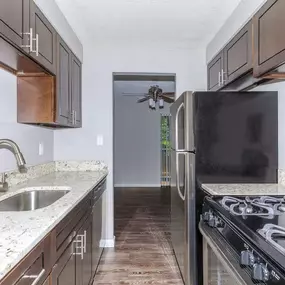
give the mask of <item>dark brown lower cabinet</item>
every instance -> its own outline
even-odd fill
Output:
[[[78,233],[77,237],[77,241],[75,243],[77,244],[76,261],[76,285],[87,285],[89,284],[92,277],[92,221],[91,216],[89,216]],[[82,243],[80,242],[83,241]]]
[[[50,278],[48,278],[44,283],[43,285],[50,285]]]
[[[92,268],[93,256],[93,241],[92,236],[98,229],[98,236],[96,240],[96,253],[101,252],[96,258],[96,263],[98,264],[102,250],[98,248],[100,242],[102,223],[102,196],[99,200],[99,191],[102,194],[106,188],[105,180],[94,189],[94,193],[90,192],[44,239],[8,274],[0,281],[0,285],[89,285],[93,279],[95,272]],[[92,212],[93,205],[97,212]],[[98,225],[93,230],[93,224]]]
[[[59,259],[54,267],[52,272],[51,281],[52,281],[50,285],[76,285],[75,264],[74,245],[75,244],[71,243],[60,258]]]

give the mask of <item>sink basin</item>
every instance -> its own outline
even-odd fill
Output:
[[[46,207],[52,204],[65,195],[70,191],[68,190],[34,190],[20,193],[10,197],[4,200],[0,201],[0,211],[30,211]]]

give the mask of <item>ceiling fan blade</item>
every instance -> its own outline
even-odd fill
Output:
[[[149,100],[150,96],[146,96],[146,97],[139,99],[138,99],[137,103],[141,103],[146,101]]]
[[[123,92],[122,95],[125,96],[144,96],[145,94],[145,96],[150,94],[146,93],[127,93]]]
[[[164,95],[161,95],[161,97],[165,102],[169,103],[173,103],[175,101],[174,98],[171,98]]]
[[[171,96],[169,97],[173,96],[174,97],[175,96],[175,92],[163,92],[162,95]]]

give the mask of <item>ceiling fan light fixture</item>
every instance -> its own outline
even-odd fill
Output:
[[[149,98],[148,102],[149,100],[149,108],[152,109],[153,109],[153,107],[155,104],[154,100],[151,98]]]

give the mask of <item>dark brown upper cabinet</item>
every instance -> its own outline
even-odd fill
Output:
[[[22,46],[27,44],[28,33],[30,32],[29,20],[30,12],[30,0],[10,0],[6,1],[2,0],[0,3],[0,34],[7,40],[11,43],[19,48],[22,48]]]
[[[57,47],[57,76],[56,80],[57,88],[57,122],[61,124],[66,125],[73,127],[81,127],[81,116],[82,118],[81,109],[81,92],[82,88],[81,83],[81,63],[71,51],[58,34]]]
[[[224,66],[224,58],[223,51],[221,51],[208,65],[208,90],[211,91],[216,91],[222,88],[222,74]]]
[[[53,74],[56,74],[56,35],[57,35],[56,31],[41,11],[33,1],[31,1],[30,8],[30,27],[32,31],[32,37],[34,37],[32,43],[32,50],[30,54],[34,59],[42,65],[49,71]]]
[[[71,104],[72,120],[74,124],[75,127],[81,127],[82,125],[82,77],[81,70],[82,70],[81,66],[81,62],[73,55],[72,57],[71,68]]]
[[[222,89],[227,85],[231,83],[238,78],[252,70],[252,21],[250,21],[238,32],[222,51],[221,50],[208,65],[208,90],[212,91],[216,91]]]
[[[248,72],[252,70],[252,41],[253,43],[252,34],[252,21],[251,21],[245,25],[232,40],[228,43],[224,49],[224,68],[225,74],[224,72],[225,77],[224,84],[228,84]]]
[[[71,124],[71,114],[72,116],[71,109],[71,75],[72,53],[69,48],[59,35],[57,37],[57,63],[56,90],[57,116],[56,121],[61,124],[66,125]]]
[[[284,15],[285,7],[285,0],[268,0],[254,16],[254,76],[258,77],[273,70],[285,62],[285,38],[283,35],[282,30],[285,26],[285,19]]]

